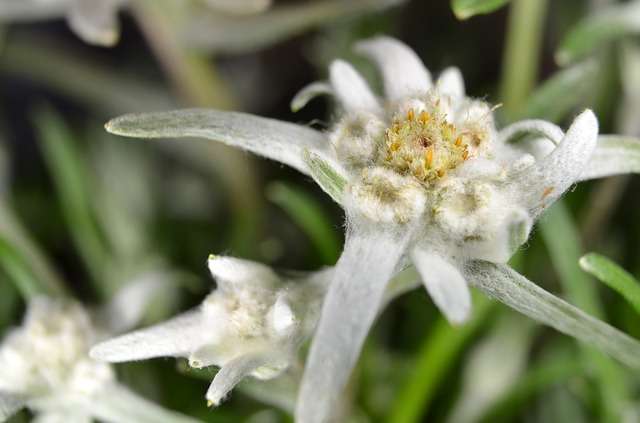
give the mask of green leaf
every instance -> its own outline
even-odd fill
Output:
[[[479,421],[483,423],[507,422],[516,420],[517,414],[521,412],[528,401],[535,397],[536,395],[549,389],[555,385],[568,382],[570,378],[583,374],[587,370],[581,362],[573,357],[560,356],[545,360],[535,365],[518,379],[516,384],[485,413]]]
[[[420,421],[420,417],[424,414],[438,392],[438,388],[463,352],[464,347],[481,326],[492,308],[492,303],[482,296],[474,296],[474,309],[472,317],[466,324],[454,328],[442,318],[437,321],[424,341],[414,365],[412,374],[395,398],[389,417],[386,421],[393,423],[408,423]]]
[[[106,269],[109,264],[109,254],[103,237],[98,227],[90,192],[90,175],[81,157],[74,144],[74,139],[69,129],[58,115],[51,108],[43,108],[36,113],[34,121],[39,133],[39,139],[43,154],[52,176],[67,225],[81,256],[84,260],[88,270],[93,276],[95,282],[102,281]]]
[[[558,121],[580,105],[592,91],[593,84],[598,74],[599,68],[596,61],[587,61],[559,71],[545,81],[531,93],[527,102],[521,113],[516,114],[514,121],[526,118],[538,118],[553,121]]]
[[[270,200],[284,209],[295,222],[301,227],[313,244],[318,253],[323,264],[335,264],[341,250],[341,241],[336,235],[335,229],[331,222],[321,208],[317,201],[305,192],[301,190],[284,183],[273,183],[267,189],[267,195]]]
[[[589,253],[581,258],[579,262],[582,269],[594,276],[599,280],[622,295],[635,309],[640,314],[640,282],[624,269],[611,260],[606,257],[596,253]]]
[[[506,265],[476,260],[468,263],[465,268],[465,276],[468,281],[487,295],[501,302],[535,320],[597,348],[623,363],[636,370],[640,370],[640,342],[623,333],[604,322],[589,315],[538,286]]]
[[[578,268],[578,261],[582,254],[580,235],[570,214],[564,203],[558,202],[551,207],[539,223],[539,227],[549,253],[553,266],[559,277],[563,288],[569,299],[586,312],[601,318],[603,313],[594,282]]]
[[[52,295],[62,295],[67,293],[63,282],[40,249],[30,237],[18,218],[4,201],[0,201],[0,236],[16,255],[16,257],[20,257],[20,261],[28,264],[29,269],[33,274],[33,281],[41,286],[40,291]]]
[[[550,209],[540,223],[541,231],[546,245],[549,250],[553,265],[560,278],[561,283],[570,300],[583,310],[590,314],[599,318],[604,318],[603,307],[599,299],[596,285],[585,273],[580,271],[578,264],[582,251],[580,235],[572,216],[562,202],[558,202]],[[621,399],[629,396],[624,379],[625,375],[621,368],[607,357],[592,348],[581,348],[582,355],[593,368],[595,377],[599,382],[597,386],[602,397],[603,413],[612,421],[620,420],[619,409],[615,404]]]
[[[342,175],[326,161],[318,155],[306,150],[303,157],[306,165],[316,183],[337,203],[342,205],[342,196],[347,183],[346,177]]]
[[[0,264],[17,289],[26,300],[41,295],[54,295],[55,293],[50,291],[46,285],[40,283],[28,264],[18,250],[9,242],[4,238],[0,236]]]
[[[578,23],[564,38],[556,54],[556,59],[559,64],[566,65],[588,55],[605,43],[640,33],[640,2],[630,2],[625,4],[616,4],[606,8]]]
[[[457,18],[463,20],[479,14],[488,14],[506,5],[511,0],[451,0],[451,6]]]

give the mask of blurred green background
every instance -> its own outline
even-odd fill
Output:
[[[307,177],[266,160],[203,140],[138,141],[106,135],[102,124],[123,113],[193,106],[233,109],[326,129],[334,118],[331,101],[320,97],[295,115],[288,104],[300,87],[323,77],[332,58],[347,58],[376,83],[375,69],[349,49],[355,40],[382,32],[400,38],[415,50],[434,74],[452,64],[462,69],[469,94],[497,105],[501,125],[522,117],[543,117],[565,126],[581,108],[591,107],[599,117],[601,132],[640,136],[640,36],[640,11],[629,29],[618,23],[571,35],[616,2],[577,0],[516,0],[492,13],[458,21],[448,0],[412,0],[381,11],[379,5],[348,6],[331,14],[319,8],[297,15],[269,15],[280,10],[293,10],[316,1],[276,1],[273,10],[248,25],[231,22],[206,36],[221,39],[208,45],[187,45],[179,41],[180,24],[172,17],[170,2],[146,3],[133,13],[121,13],[121,40],[114,48],[89,47],[73,35],[62,20],[3,24],[0,39],[0,134],[3,150],[0,178],[0,236],[9,240],[26,227],[36,254],[53,265],[29,263],[35,273],[52,268],[78,298],[90,305],[102,301],[134,275],[150,269],[171,272],[180,283],[178,293],[159,302],[147,320],[154,322],[198,303],[214,285],[204,265],[209,252],[255,259],[285,269],[310,270],[335,263],[341,249],[343,212]],[[421,288],[397,299],[383,314],[369,338],[350,387],[354,421],[391,422],[433,421],[640,422],[640,378],[614,361],[483,297],[475,297],[474,319],[462,328],[450,328]],[[545,216],[512,264],[530,279],[635,337],[640,337],[640,316],[629,302],[581,270],[577,259],[590,250],[608,256],[634,275],[640,274],[639,179],[632,177],[619,177],[579,185]],[[203,377],[185,370],[184,363],[163,359],[117,366],[123,381],[150,399],[210,422],[291,422],[290,413],[272,398],[256,397],[250,386],[237,388],[228,401],[215,410],[207,410],[203,396],[214,368]],[[0,331],[19,323],[25,306],[6,257],[0,281]],[[289,19],[299,26],[258,44]],[[576,54],[576,61],[558,52],[567,50]],[[27,411],[13,421],[29,421]]]

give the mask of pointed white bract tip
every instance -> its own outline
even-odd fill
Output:
[[[227,256],[216,256],[210,255],[208,261],[208,267],[212,275],[218,283],[227,287],[249,283],[261,285],[270,285],[277,281],[278,277],[269,267],[256,262],[236,258]]]
[[[278,334],[285,334],[295,327],[296,319],[294,314],[284,295],[280,295],[273,306],[272,313],[272,323],[273,327]]]
[[[111,341],[107,341],[96,344],[92,347],[89,352],[89,356],[93,359],[98,361],[109,362],[117,362],[128,361],[125,359],[121,358],[117,348],[115,346]]]
[[[572,128],[577,125],[579,125],[581,131],[584,131],[584,135],[589,136],[596,136],[598,132],[599,128],[598,120],[594,112],[590,109],[586,109],[577,116],[572,124]]]
[[[366,82],[353,66],[346,62],[338,59],[332,62],[329,69],[330,77],[330,82],[334,92],[343,107],[347,112],[366,111],[377,113],[380,109],[379,103]]]
[[[417,247],[411,252],[411,257],[420,274],[425,287],[435,304],[451,324],[460,324],[466,321],[470,315],[472,306],[470,290],[460,270],[453,264],[438,254]]]
[[[464,80],[461,71],[456,67],[449,67],[441,73],[436,84],[437,89],[443,94],[457,98],[465,97],[465,89]]]
[[[415,52],[401,41],[387,36],[378,36],[355,43],[355,50],[375,62],[380,69],[383,79],[387,97],[392,101],[400,100],[408,96],[426,93],[432,85],[431,75]]]

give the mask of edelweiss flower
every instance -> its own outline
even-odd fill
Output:
[[[86,43],[104,46],[112,46],[116,44],[120,35],[118,12],[130,4],[133,0],[4,0],[0,6],[0,21],[26,21],[65,16],[70,28]],[[257,13],[265,10],[270,6],[271,0],[192,0],[204,3],[221,12],[240,14]]]
[[[7,335],[0,346],[0,421],[4,421],[25,405],[39,415],[38,419],[49,421],[89,421],[93,418],[108,422],[129,422],[134,421],[159,422],[166,421],[190,423],[196,420],[163,409],[145,400],[117,383],[115,373],[110,365],[93,360],[88,355],[89,348],[104,334],[93,325],[87,312],[77,303],[67,300],[38,297],[30,301],[26,316],[22,326],[14,329]]]
[[[108,123],[106,129],[115,134],[144,137],[204,137],[234,145],[289,165],[309,175],[345,209],[348,224],[344,252],[336,265],[306,366],[295,415],[300,422],[328,422],[379,308],[388,280],[401,269],[413,263],[433,301],[453,324],[463,322],[469,315],[471,304],[467,282],[472,282],[489,295],[546,324],[598,346],[631,366],[639,367],[640,345],[629,337],[588,316],[525,279],[504,264],[528,236],[535,219],[577,181],[629,171],[625,145],[612,138],[597,146],[598,124],[591,110],[580,113],[566,133],[549,122],[535,120],[523,121],[497,131],[493,117],[493,105],[466,97],[460,70],[452,67],[444,71],[434,85],[430,74],[413,51],[399,41],[383,36],[359,43],[356,49],[377,63],[384,79],[385,97],[382,101],[373,94],[364,80],[349,64],[337,59],[330,67],[330,83],[315,83],[302,90],[291,103],[294,109],[301,107],[316,94],[333,93],[344,112],[328,134],[304,127],[238,113],[192,110],[124,116]],[[523,135],[535,135],[530,142],[510,143]]]
[[[167,356],[188,358],[189,365],[195,369],[214,365],[220,368],[206,394],[209,405],[217,406],[241,379],[248,375],[261,379],[270,379],[279,375],[296,361],[298,349],[303,341],[309,338],[317,322],[327,281],[326,272],[318,272],[306,277],[299,275],[282,277],[266,266],[254,262],[228,257],[210,256],[208,266],[217,283],[217,288],[205,298],[201,306],[163,323],[106,341],[94,347],[91,351],[92,358],[113,362],[119,362]]]

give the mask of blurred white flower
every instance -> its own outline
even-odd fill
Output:
[[[23,325],[10,331],[0,346],[0,366],[3,370],[0,374],[0,421],[3,421],[24,406],[38,414],[39,421],[89,421],[93,418],[108,422],[195,422],[195,420],[163,409],[145,400],[117,383],[114,370],[107,364],[91,359],[88,354],[90,347],[105,335],[103,331],[95,327],[89,315],[81,305],[70,300],[38,297],[30,301]]]
[[[295,415],[300,422],[328,422],[379,308],[388,282],[395,273],[413,263],[435,304],[452,323],[461,323],[470,315],[471,303],[467,280],[474,283],[491,296],[544,323],[603,348],[625,362],[638,367],[639,344],[627,336],[590,317],[543,290],[503,264],[527,240],[535,219],[577,181],[624,172],[625,149],[604,147],[609,159],[604,163],[597,148],[598,122],[590,110],[580,113],[566,133],[549,122],[537,120],[520,121],[497,132],[491,104],[467,97],[459,69],[447,68],[435,82],[413,50],[395,39],[380,36],[357,44],[357,51],[376,62],[382,73],[386,97],[380,101],[352,65],[338,59],[331,65],[329,83],[316,82],[301,91],[291,104],[297,110],[315,95],[332,93],[344,110],[328,135],[306,127],[244,114],[198,109],[124,116],[110,121],[105,128],[115,134],[150,138],[194,136],[207,138],[237,146],[291,166],[309,175],[346,210],[347,230],[344,251],[335,268],[308,358]]]
[[[200,306],[163,323],[109,340],[95,346],[91,351],[92,358],[113,362],[121,362],[167,356],[188,358],[189,365],[195,369],[214,365],[220,368],[206,394],[209,405],[217,406],[241,379],[249,375],[263,380],[276,377],[297,361],[297,353],[301,344],[310,337],[318,318],[329,270],[306,275],[281,276],[262,264],[230,257],[212,256],[208,258],[208,266],[217,283],[217,288],[207,296]]]
[[[134,2],[133,0],[3,0],[0,4],[0,21],[27,21],[51,18],[66,17],[69,27],[84,41],[88,43],[103,46],[112,46],[117,43],[120,35],[120,26],[118,20],[118,12]],[[248,14],[262,12],[270,6],[271,0],[191,0],[208,5],[219,12],[234,14]]]

